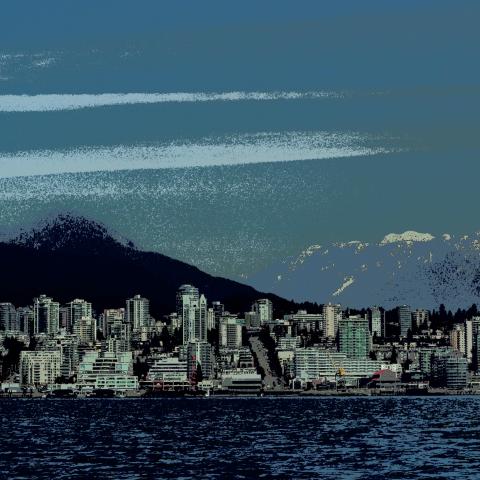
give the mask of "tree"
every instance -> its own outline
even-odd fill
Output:
[[[183,330],[182,328],[178,328],[174,330],[173,335],[174,345],[182,345],[183,343]]]
[[[413,363],[412,360],[408,359],[407,360],[406,359],[404,363],[403,361],[402,367],[403,371],[407,371],[412,363]]]
[[[408,329],[407,334],[407,343],[411,343],[413,340],[413,333],[412,329]]]
[[[393,364],[398,363],[398,355],[397,350],[395,346],[393,346],[391,355],[390,359],[390,363]]]
[[[25,345],[23,343],[12,337],[5,337],[3,344],[4,349],[8,351],[2,358],[2,379],[6,379],[11,375],[19,371],[20,352],[25,349]]]
[[[207,331],[207,342],[214,346],[215,352],[217,355],[219,352],[219,333],[217,328],[212,328]]]
[[[36,338],[34,336],[30,336],[30,339],[28,347],[28,351],[35,351],[36,348],[38,343]]]
[[[472,306],[468,309],[466,313],[466,317],[467,319],[471,319],[473,317],[478,315],[477,305],[476,304],[472,304]]]
[[[198,361],[197,363],[196,370],[196,382],[197,384],[203,381],[203,373],[201,365]]]
[[[133,365],[133,372],[139,379],[144,378],[145,378],[148,373],[149,369],[148,363],[146,361],[142,361],[138,356],[136,360],[136,361]]]

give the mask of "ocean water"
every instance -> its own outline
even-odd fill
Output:
[[[264,398],[161,399],[148,400],[2,400],[0,404],[0,478],[105,478],[128,479],[153,478],[322,478],[351,479],[478,478],[480,438],[479,399],[470,397],[387,398]]]

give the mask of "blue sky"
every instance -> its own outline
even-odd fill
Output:
[[[214,2],[113,2],[17,2],[1,9],[0,32],[0,228],[9,233],[66,210],[99,220],[144,248],[156,250],[197,265],[214,273],[235,277],[249,273],[315,243],[356,239],[379,240],[388,232],[408,230],[460,233],[480,228],[476,221],[479,138],[479,38],[477,22],[480,4],[472,1]]]

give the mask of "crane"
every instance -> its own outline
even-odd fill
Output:
[[[346,391],[346,380],[345,382],[346,370],[341,366],[339,366],[331,354],[331,352],[327,350],[327,354],[331,362],[335,369],[335,378],[336,390],[339,391],[339,386],[342,391]]]

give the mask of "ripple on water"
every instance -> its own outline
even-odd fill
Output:
[[[252,398],[246,399],[212,398],[208,400],[174,399],[124,401],[99,400],[95,401],[27,401],[5,400],[1,402],[0,477],[17,479],[34,477],[79,478],[102,476],[113,478],[142,478],[149,476],[168,478],[327,478],[369,479],[392,478],[473,478],[480,469],[480,460],[476,454],[480,446],[480,420],[477,415],[480,399],[469,397],[431,398],[296,398],[280,399]]]

